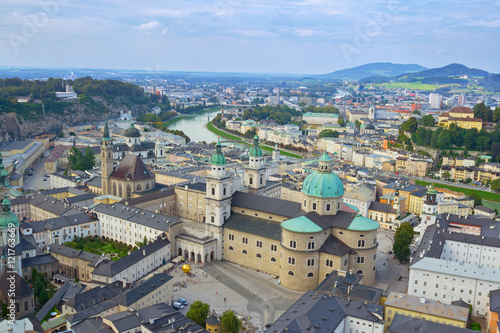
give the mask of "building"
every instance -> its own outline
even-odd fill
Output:
[[[473,315],[480,316],[487,316],[489,309],[489,292],[500,288],[500,261],[497,254],[500,250],[500,239],[499,234],[500,222],[481,218],[449,214],[438,217],[436,224],[428,226],[417,249],[414,253],[411,261],[408,294],[418,296],[422,296],[449,304],[454,301],[461,300],[473,306]]]
[[[364,184],[360,186],[355,188],[350,191],[344,194],[344,202],[353,206],[357,208],[362,216],[368,217],[368,210],[371,204],[376,198],[376,191],[375,187],[369,184]]]
[[[33,312],[35,307],[33,291],[22,277],[15,272],[8,271],[5,266],[0,277],[0,302],[7,305],[8,314],[7,312],[8,320],[19,319]]]
[[[475,128],[479,131],[482,129],[483,121],[482,119],[474,117],[474,113],[471,108],[467,107],[454,107],[448,112],[443,112],[439,115],[439,119],[438,124],[443,127],[448,128],[450,124],[455,123],[459,127],[467,129]]]
[[[428,226],[433,225],[436,223],[438,212],[438,204],[436,200],[437,192],[432,185],[431,185],[427,191],[426,195],[426,199],[422,205],[420,230],[421,234],[424,234]]]
[[[441,108],[442,96],[439,94],[434,93],[430,93],[429,96],[429,102],[431,109],[436,109],[440,110]]]
[[[396,230],[399,226],[401,222],[399,219],[405,211],[405,198],[401,198],[397,190],[392,198],[386,202],[378,202],[374,201],[370,203],[368,210],[368,217],[378,222],[379,222],[381,228],[388,230]]]
[[[309,124],[316,124],[333,123],[337,123],[339,118],[339,114],[325,113],[316,113],[308,112],[303,114],[302,119],[304,121]]]
[[[380,333],[384,332],[383,306],[343,297],[336,296],[322,292],[308,291],[268,328],[269,332],[335,332],[341,332],[345,333],[356,332],[367,332]]]
[[[477,331],[456,327],[441,323],[428,321],[423,319],[408,316],[397,313],[388,329],[388,333],[418,333],[420,332],[425,333],[430,332],[453,333],[472,333]]]
[[[500,302],[500,289],[490,291],[489,300],[490,308],[487,317],[487,333],[498,333],[500,325],[499,324]]]
[[[456,327],[465,328],[468,326],[469,318],[469,308],[444,303],[434,300],[430,300],[423,296],[422,297],[406,295],[393,292],[390,292],[384,304],[384,315],[386,326],[386,331],[391,325],[394,318],[397,314],[408,316],[408,317],[419,318],[427,321],[436,322]]]

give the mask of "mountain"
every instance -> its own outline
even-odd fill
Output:
[[[402,80],[419,78],[441,78],[455,76],[461,76],[465,75],[475,77],[485,77],[491,74],[483,70],[468,67],[462,64],[454,63],[443,67],[425,70],[409,74],[399,75],[399,79]]]
[[[358,80],[369,77],[378,76],[386,76],[384,77],[398,76],[404,74],[422,71],[428,68],[415,64],[398,64],[387,62],[381,62],[379,63],[372,63],[346,69],[340,70],[334,72],[319,76],[319,78],[328,79],[335,79],[344,80],[342,79]]]

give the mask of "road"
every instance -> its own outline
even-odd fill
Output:
[[[401,293],[407,293],[409,272],[408,268],[409,264],[407,263],[403,264],[399,264],[399,260],[393,259],[393,254],[388,254],[388,251],[392,251],[394,232],[381,229],[379,229],[377,238],[379,245],[377,255],[376,267],[377,267],[375,287],[388,291],[393,291]],[[399,279],[400,275],[402,277],[401,282]]]
[[[43,189],[50,189],[50,180],[43,181],[43,176],[45,173],[45,158],[49,155],[50,151],[46,150],[44,153],[42,158],[37,162],[33,168],[33,173],[32,171],[33,176],[28,176],[24,183],[24,189],[32,189],[36,190]]]

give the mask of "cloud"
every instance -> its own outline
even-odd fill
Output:
[[[166,27],[165,30],[164,28],[160,34],[163,36],[164,35],[167,35],[165,34],[169,31],[168,30]]]
[[[500,20],[493,20],[487,21],[483,19],[479,19],[481,20],[471,20],[471,21],[467,23],[467,25],[472,26],[482,27],[495,28],[500,28]]]
[[[153,21],[151,22],[135,26],[133,26],[133,29],[143,31],[150,31],[158,28],[162,25],[157,21]]]

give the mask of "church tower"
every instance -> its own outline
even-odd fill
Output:
[[[276,142],[275,147],[275,148],[272,153],[272,160],[277,162],[278,161],[280,160],[280,151],[278,147],[278,145]]]
[[[222,147],[219,139],[216,145],[216,149],[211,160],[211,175],[207,176],[206,181],[206,214],[205,223],[207,236],[217,239],[217,248],[216,259],[221,261],[222,257],[223,227],[224,222],[230,217],[231,212],[232,178],[226,174],[226,161],[222,151]]]
[[[101,144],[101,175],[102,191],[102,195],[111,194],[111,187],[109,179],[113,171],[113,149],[112,140],[109,134],[109,130],[107,120],[107,118],[105,122],[103,138]]]
[[[244,183],[249,189],[250,193],[258,194],[262,194],[262,189],[266,187],[266,167],[264,163],[263,153],[261,148],[259,146],[259,136],[255,135],[253,145],[249,152],[249,164],[245,167],[244,172]]]
[[[436,223],[437,216],[438,210],[438,205],[436,199],[437,191],[432,184],[427,190],[426,199],[423,204],[423,210],[421,214],[421,235],[425,232],[427,227],[431,225]]]

